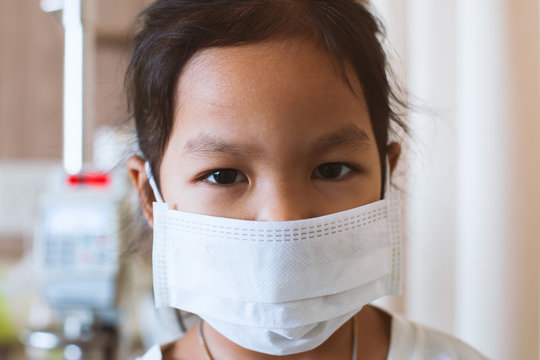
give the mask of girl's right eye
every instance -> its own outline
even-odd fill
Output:
[[[247,180],[246,176],[237,170],[231,169],[219,169],[206,174],[203,179],[205,181],[213,184],[220,185],[231,185],[237,183],[242,182]]]

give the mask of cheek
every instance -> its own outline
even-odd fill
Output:
[[[347,181],[339,183],[322,183],[317,186],[317,191],[320,195],[320,199],[319,203],[321,207],[324,207],[327,214],[346,210],[368,204],[380,200],[380,193],[381,189],[380,182],[377,181],[377,177],[373,176],[372,179],[362,179],[355,181]]]
[[[375,154],[373,154],[368,161],[362,164],[357,173],[352,173],[351,177],[342,181],[330,182],[324,181],[318,182],[318,189],[319,193],[323,194],[323,198],[334,208],[335,212],[353,208],[375,202],[381,199],[381,192],[382,188],[381,177],[381,167]]]
[[[210,186],[185,186],[175,194],[173,205],[175,209],[195,213],[213,216],[237,218],[246,218],[250,215],[244,212],[246,197],[241,195],[240,191],[222,191],[214,189]]]

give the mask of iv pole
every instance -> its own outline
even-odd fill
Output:
[[[65,35],[64,42],[63,110],[63,163],[64,169],[68,174],[73,175],[79,174],[82,170],[83,164],[83,28],[81,20],[81,0],[41,0],[41,9],[47,12],[62,11],[62,21]]]

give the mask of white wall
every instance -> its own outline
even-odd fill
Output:
[[[459,177],[458,182],[458,210],[456,320],[456,330],[461,337],[483,349],[487,354],[499,359],[537,359],[539,355],[540,277],[540,68],[539,3],[531,0],[478,0],[473,2],[462,0],[458,2],[458,152]]]
[[[413,110],[410,114],[411,138],[407,155],[407,238],[406,279],[403,300],[404,312],[414,320],[459,336],[493,359],[539,359],[540,293],[540,39],[539,2],[535,0],[372,0],[385,19],[390,38],[407,65],[406,77]]]

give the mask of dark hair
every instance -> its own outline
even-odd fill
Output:
[[[353,0],[158,0],[139,15],[140,28],[135,38],[135,49],[126,74],[125,82],[130,113],[135,119],[138,142],[144,157],[151,162],[154,176],[159,185],[159,168],[173,125],[175,92],[179,75],[187,62],[197,51],[207,48],[250,44],[277,38],[304,37],[316,42],[328,52],[345,81],[351,84],[346,64],[352,66],[361,85],[367,104],[381,160],[384,164],[391,120],[405,130],[405,126],[393,107],[395,103],[402,104],[395,95],[388,80],[387,60],[381,44],[382,26],[370,12],[365,2]],[[386,175],[383,165],[383,182]]]

